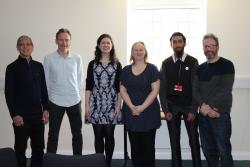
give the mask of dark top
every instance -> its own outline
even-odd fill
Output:
[[[160,79],[160,74],[156,66],[152,64],[148,63],[145,69],[142,73],[138,75],[134,75],[132,72],[132,65],[129,65],[123,68],[121,78],[121,84],[125,87],[133,105],[141,105],[146,99],[152,90],[151,85],[151,84],[159,79]],[[125,104],[127,103],[123,103],[122,110],[124,118],[125,123],[128,129],[128,130],[140,132],[144,132],[153,129],[159,128],[161,124],[160,115],[160,107],[157,98],[155,98],[151,105],[150,105],[138,116],[132,116],[130,108]]]
[[[112,62],[108,63],[98,62],[100,63],[95,63],[95,61],[91,61],[88,66],[87,72],[86,85],[86,90],[90,90],[91,92],[90,99],[89,104],[90,102],[90,116],[85,119],[86,123],[99,124],[116,124],[121,123],[121,113],[120,115],[116,115],[114,114],[116,105],[117,103],[117,95],[119,92],[119,86],[121,69],[121,65],[118,61],[113,63]]]
[[[168,103],[182,107],[186,106],[190,106],[194,110],[188,111],[194,113],[198,110],[194,106],[195,104],[192,99],[192,83],[195,72],[198,66],[198,62],[197,59],[189,55],[187,55],[184,60],[185,61],[177,60],[175,63],[172,56],[169,57],[162,62],[161,71],[161,81],[160,94],[159,92],[161,102],[161,106],[164,112],[170,112],[168,109]],[[176,85],[178,85],[182,86],[182,91],[178,91],[174,89]]]
[[[6,70],[5,79],[5,96],[7,105],[9,109],[10,114],[12,118],[17,115],[27,118],[39,117],[42,115],[42,111],[48,109],[48,96],[45,79],[44,71],[43,67],[41,63],[31,59],[28,64],[28,62],[26,59],[19,56],[17,60],[7,66]]]
[[[230,111],[232,104],[232,89],[234,81],[235,72],[233,63],[230,61],[224,58],[220,57],[219,60],[214,63],[208,63],[206,62],[202,64],[198,67],[197,72],[194,78],[193,90],[193,94],[194,98],[200,106],[203,102],[204,102],[213,108],[217,108],[219,113],[226,112],[230,112]]]

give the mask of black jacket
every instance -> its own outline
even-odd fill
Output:
[[[10,114],[12,118],[17,115],[29,118],[29,117],[40,116],[42,115],[42,111],[48,109],[48,96],[45,78],[44,71],[42,64],[38,62],[31,59],[29,62],[25,59],[19,56],[17,60],[7,66],[6,70],[5,81],[5,96],[7,105],[9,109]]]

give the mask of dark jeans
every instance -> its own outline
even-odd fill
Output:
[[[128,133],[130,141],[131,147],[131,155],[133,167],[155,167],[155,143],[156,129],[153,129],[146,132],[134,132],[129,130]]]
[[[200,136],[202,149],[208,163],[209,167],[233,167],[233,159],[231,153],[231,143],[230,141],[232,129],[231,131],[231,119],[229,111],[228,113],[221,113],[219,118],[211,118],[207,116],[206,117],[201,114],[199,114],[199,122]]]
[[[92,124],[94,132],[95,138],[95,149],[96,153],[104,153],[104,149],[105,149],[106,163],[107,167],[110,167],[115,144],[114,135],[114,133],[115,125],[109,124],[104,124],[106,125],[100,124]]]
[[[58,152],[57,151],[59,134],[60,129],[64,114],[66,112],[69,119],[71,129],[72,137],[73,154],[76,155],[81,155],[82,153],[82,147],[83,143],[82,138],[82,133],[81,131],[82,127],[81,106],[81,102],[73,106],[69,107],[65,107],[59,106],[51,102],[50,101],[49,116],[49,131],[48,135],[47,152],[54,153]]]
[[[191,149],[191,153],[192,157],[193,167],[201,167],[201,162],[200,147],[198,129],[198,124],[197,115],[193,121],[188,121],[186,120],[187,116],[186,114],[191,111],[191,107],[190,106],[186,107],[180,107],[175,105],[169,104],[169,112],[173,113],[173,118],[169,121],[167,121],[168,128],[170,139],[172,158],[172,167],[181,167],[182,165],[181,151],[180,142],[181,121],[182,117],[183,117],[188,135],[189,139],[189,144]]]
[[[15,139],[15,143],[14,147],[19,167],[26,167],[26,158],[25,154],[27,146],[27,142],[30,137],[31,151],[32,149],[31,163],[30,167],[41,167],[42,165],[43,157],[44,153],[43,148],[44,150],[44,125],[41,117],[37,117],[39,118],[25,119],[24,117],[24,125],[22,126],[16,126],[13,124]]]

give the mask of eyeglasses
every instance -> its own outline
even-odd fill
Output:
[[[206,49],[213,49],[217,48],[217,45],[204,45],[203,48]]]

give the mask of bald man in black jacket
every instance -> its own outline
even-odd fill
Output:
[[[47,112],[48,106],[48,95],[46,85],[44,72],[42,64],[32,59],[31,54],[33,50],[33,44],[31,38],[25,35],[22,36],[17,39],[17,49],[20,53],[17,59],[13,62],[7,66],[5,78],[5,96],[10,115],[13,121],[13,125],[15,138],[15,142],[14,147],[18,161],[19,167],[26,167],[26,161],[25,150],[26,152],[28,137],[31,141],[32,156],[31,157],[31,167],[40,167],[42,166],[44,143],[44,124],[48,122],[49,113]]]

